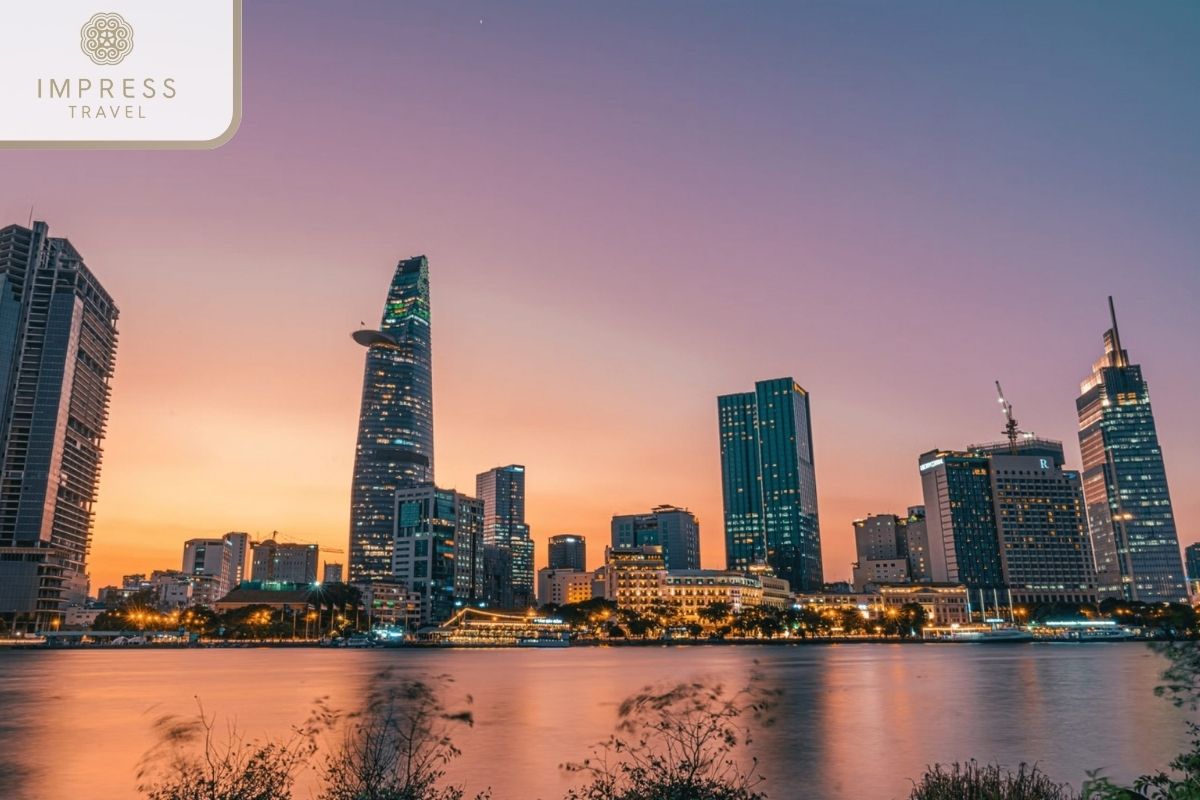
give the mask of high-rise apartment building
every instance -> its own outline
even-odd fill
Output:
[[[647,514],[613,516],[611,523],[611,546],[615,548],[627,548],[649,546],[658,546],[662,548],[667,570],[694,570],[700,568],[700,543],[699,524],[695,516],[688,510],[668,505],[660,505]]]
[[[494,563],[500,564],[506,561],[511,565],[508,575],[497,575],[494,582],[502,584],[507,576],[511,591],[511,600],[508,592],[501,586],[500,596],[487,598],[495,605],[503,607],[523,608],[534,604],[533,542],[530,537],[530,529],[525,520],[525,503],[526,471],[523,465],[509,465],[494,468],[477,475],[476,496],[484,503],[483,540],[485,547],[493,547],[506,551],[506,555],[497,554]]]
[[[965,451],[930,451],[919,458],[928,529],[930,570],[933,581],[963,583],[972,593],[972,601],[982,605],[1017,603],[1092,602],[1097,598],[1095,573],[1087,530],[1079,472],[1064,469],[1063,448],[1060,442],[1031,438],[1020,441],[974,446]]]
[[[820,535],[812,441],[809,393],[790,377],[757,382],[753,392],[720,396],[718,401],[727,568],[744,572],[757,563],[765,562],[796,591],[820,590],[823,582]]]
[[[906,517],[888,514],[874,515],[853,522],[857,560],[853,567],[853,583],[856,591],[864,591],[868,584],[927,582],[931,580],[928,559],[928,536],[922,506],[909,507]]]
[[[229,549],[231,554],[230,571],[230,589],[235,588],[241,583],[250,579],[251,563],[250,545],[251,541],[249,533],[233,531],[227,533],[222,537]]]
[[[548,567],[553,570],[567,570],[586,571],[586,538],[577,534],[560,534],[549,537],[548,546]],[[544,602],[539,591],[539,602]]]
[[[0,229],[0,555],[0,617],[14,629],[40,629],[58,623],[65,604],[82,602],[87,596],[87,559],[91,538],[117,340],[118,311],[112,299],[68,240],[49,236],[47,223],[36,221],[31,228],[13,225]]]
[[[204,576],[216,579],[216,593],[223,595],[236,586],[234,582],[233,547],[225,538],[198,538],[185,541],[183,549],[182,572],[188,576]]]
[[[398,262],[378,330],[359,330],[352,337],[367,349],[351,497],[351,521],[349,557],[349,580],[359,583],[391,576],[395,499],[396,489],[433,481],[433,421],[429,279],[427,258],[420,256]]]
[[[1109,302],[1112,326],[1104,335],[1105,351],[1082,383],[1076,403],[1079,421],[1079,438],[1083,469],[1083,485],[1101,596],[1148,602],[1187,602],[1187,591],[1167,477],[1147,387],[1140,365],[1132,364],[1122,346],[1111,296]]]

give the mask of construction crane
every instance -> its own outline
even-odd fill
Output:
[[[998,394],[1000,403],[1006,418],[1006,424],[1003,432],[1008,440],[1011,452],[1015,454],[1018,448],[1018,439],[1022,432],[1018,429],[1018,424],[1013,414],[1013,407],[1005,398],[1000,382],[997,380],[995,384]]]

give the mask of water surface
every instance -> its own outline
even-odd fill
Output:
[[[140,755],[153,744],[152,723],[163,714],[192,714],[200,697],[206,710],[257,736],[283,732],[306,717],[316,697],[327,696],[334,705],[352,708],[381,670],[391,668],[399,674],[451,674],[459,694],[472,694],[476,725],[455,737],[465,755],[451,767],[451,776],[472,791],[491,786],[495,800],[557,800],[577,779],[559,770],[560,763],[580,759],[612,730],[617,702],[646,684],[704,676],[737,685],[758,661],[769,686],[783,690],[772,727],[757,736],[754,747],[768,781],[763,787],[773,800],[820,798],[904,798],[927,763],[975,758],[1011,765],[1035,761],[1054,778],[1078,785],[1091,768],[1125,779],[1164,765],[1186,745],[1185,714],[1151,693],[1166,662],[1139,643],[1017,645],[879,645],[573,648],[560,650],[407,650],[251,649],[42,651],[0,652],[0,797],[16,800],[127,800],[136,796],[133,774]],[[296,797],[312,796],[306,784]]]

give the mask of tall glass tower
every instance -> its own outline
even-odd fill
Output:
[[[1091,375],[1083,380],[1077,405],[1083,474],[1083,486],[1099,582],[1099,596],[1147,602],[1187,602],[1187,590],[1170,495],[1147,386],[1139,365],[1129,363],[1128,352],[1122,348],[1111,296],[1109,305],[1112,327],[1104,334],[1105,353],[1093,366]]]
[[[13,225],[0,229],[0,546],[0,616],[16,629],[45,628],[60,620],[63,604],[87,598],[86,562],[91,538],[117,340],[117,307],[67,239],[49,237],[47,224],[38,220],[29,228]]]
[[[378,330],[359,330],[352,335],[355,341],[367,348],[351,498],[349,573],[350,581],[367,581],[392,577],[395,490],[433,481],[433,426],[429,278],[427,257],[419,256],[398,262]]]
[[[809,394],[790,377],[756,382],[755,391],[718,397],[727,566],[731,570],[746,571],[754,564],[767,563],[797,591],[820,590],[823,580],[820,538],[812,444]]]
[[[501,551],[495,554],[493,569],[506,573],[494,576],[492,582],[498,589],[490,600],[498,605],[524,608],[534,601],[533,560],[534,550],[529,527],[525,519],[525,503],[526,473],[524,465],[509,465],[494,468],[476,476],[476,496],[483,502],[483,542],[485,547]]]

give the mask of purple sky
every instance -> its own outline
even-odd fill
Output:
[[[344,548],[362,355],[347,333],[378,316],[395,260],[422,252],[431,257],[439,482],[470,491],[476,471],[512,461],[529,466],[529,514],[542,562],[546,536],[568,530],[589,535],[591,563],[600,559],[610,516],[665,502],[689,506],[701,516],[705,565],[723,564],[715,395],[749,388],[755,379],[791,375],[811,391],[826,576],[849,576],[852,518],[920,502],[916,458],[921,451],[999,437],[1002,421],[992,382],[1001,379],[1024,429],[1066,441],[1069,464],[1078,465],[1074,397],[1107,328],[1106,294],[1116,295],[1124,343],[1149,379],[1183,543],[1200,539],[1200,429],[1196,424],[1200,227],[1200,7],[1193,4],[857,4],[680,2],[571,4],[254,2],[245,9],[245,119],[233,142],[214,152],[0,152],[2,222],[26,221],[31,203],[54,234],[71,238],[120,304],[122,333],[93,556],[94,587],[127,571],[177,566],[182,538],[244,528]]]

